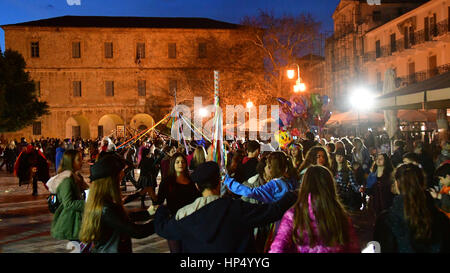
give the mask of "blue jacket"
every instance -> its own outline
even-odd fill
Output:
[[[248,187],[236,181],[234,178],[227,175],[223,183],[229,188],[229,190],[236,194],[252,198],[264,203],[270,203],[278,201],[282,198],[285,193],[295,190],[296,186],[294,182],[290,181],[286,181],[282,179],[273,179],[267,183],[259,187],[253,188]]]
[[[367,178],[366,187],[367,188],[369,189],[373,187],[373,186],[377,181],[377,173],[375,172],[371,172]]]
[[[59,147],[57,148],[56,148],[55,165],[55,170],[57,171],[60,164],[60,162],[62,158],[65,151],[65,149],[60,147]]]

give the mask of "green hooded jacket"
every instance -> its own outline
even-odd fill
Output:
[[[82,216],[84,210],[85,202],[83,199],[81,190],[75,183],[72,176],[64,178],[57,188],[56,192],[57,196],[61,203],[55,212],[51,228],[51,236],[57,239],[66,240],[79,240],[79,232],[81,228]]]

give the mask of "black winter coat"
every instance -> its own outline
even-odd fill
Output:
[[[297,194],[288,191],[279,202],[267,204],[251,204],[241,200],[224,197],[218,199],[206,205],[195,212],[177,221],[174,217],[170,218],[168,209],[163,206],[159,207],[155,215],[155,232],[160,236],[169,240],[181,240],[182,252],[187,253],[256,253],[255,239],[253,233],[255,227],[271,223],[281,219],[284,213],[296,202]]]

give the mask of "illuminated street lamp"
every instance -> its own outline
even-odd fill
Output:
[[[249,101],[246,103],[246,107],[249,108],[253,107],[253,102]]]
[[[299,65],[297,64],[297,70],[298,68],[297,74],[298,78],[297,76],[296,84],[294,86],[294,92],[296,93],[300,92],[304,92],[306,90],[306,86],[305,84],[301,82]],[[287,70],[287,75],[289,79],[293,79],[295,75],[295,71],[294,69],[291,69]]]
[[[355,88],[350,96],[350,102],[353,108],[357,110],[358,114],[358,134],[362,133],[361,132],[360,125],[360,111],[366,111],[371,109],[373,105],[373,94],[365,88],[360,86]]]

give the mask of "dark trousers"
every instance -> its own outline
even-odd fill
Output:
[[[170,251],[170,253],[181,253],[181,243],[180,241],[172,240],[168,240],[168,244]]]
[[[134,174],[134,168],[132,167],[127,167],[124,172],[125,174],[120,185],[125,186],[127,181],[130,181],[136,189],[139,188],[135,179]]]
[[[16,162],[12,161],[8,161],[6,164],[6,168],[9,173],[13,173],[14,169],[14,163]]]
[[[37,176],[34,176],[33,179],[33,183],[32,181],[33,187],[33,193],[31,194],[36,195],[38,194],[37,185],[38,181]]]

